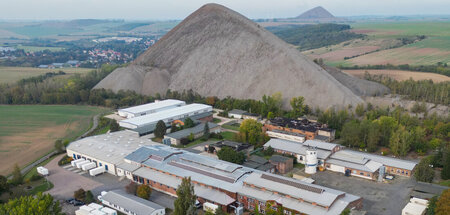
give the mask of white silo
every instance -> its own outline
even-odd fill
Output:
[[[315,174],[317,169],[318,163],[317,154],[317,150],[314,148],[308,148],[308,150],[306,150],[305,171],[305,173],[310,174]]]

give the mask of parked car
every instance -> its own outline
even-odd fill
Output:
[[[393,180],[394,178],[394,176],[392,175],[387,175],[386,174],[385,179],[389,180]]]
[[[68,199],[67,198],[66,203],[73,204],[75,200],[74,198],[69,198],[71,199]]]
[[[197,200],[196,199],[195,206],[198,210],[199,209],[202,207],[202,204]]]
[[[73,203],[74,206],[80,206],[85,205],[85,203],[81,201],[77,200],[76,199]]]

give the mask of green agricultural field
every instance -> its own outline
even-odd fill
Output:
[[[446,63],[450,63],[450,22],[439,22],[396,22],[374,23],[356,23],[351,25],[354,31],[368,35],[367,41],[376,40],[387,41],[399,38],[410,38],[419,35],[425,35],[426,39],[410,44],[395,48],[383,48],[371,53],[362,51],[358,53],[360,56],[345,60],[327,60],[326,64],[333,65],[343,65],[347,66],[356,65],[364,65],[391,64],[398,65],[402,64],[419,65],[428,65],[435,64],[439,62]],[[357,53],[357,51],[352,52]],[[326,54],[330,55],[331,53]]]
[[[16,162],[20,166],[24,166],[39,158],[52,150],[56,139],[65,139],[72,140],[79,136],[89,129],[93,116],[97,114],[109,111],[108,109],[104,108],[88,106],[62,105],[0,105],[0,174],[8,174]]]
[[[84,74],[92,70],[93,69],[85,68],[73,68],[51,69],[44,69],[29,67],[0,67],[0,84],[5,83],[14,83],[22,79],[37,76],[42,75],[49,72],[55,72],[62,71],[66,73],[65,77],[66,76],[68,76],[76,74]]]
[[[22,49],[26,52],[35,52],[47,50],[54,52],[63,50],[65,48],[57,47],[47,47],[31,46],[25,46],[19,45],[14,48],[21,49]]]

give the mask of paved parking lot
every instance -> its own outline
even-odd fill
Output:
[[[65,155],[60,155],[47,164],[45,167],[49,169],[50,175],[46,178],[54,184],[53,188],[47,192],[51,194],[55,199],[60,200],[63,210],[67,214],[73,214],[78,207],[63,202],[67,199],[72,198],[75,190],[82,188],[85,190],[91,190],[95,198],[103,191],[108,191],[116,189],[122,189],[132,181],[130,179],[117,177],[107,173],[93,177],[86,172],[84,172],[76,168],[71,167],[70,164],[62,167],[56,163]],[[169,195],[153,190],[151,195],[150,200],[165,207],[173,209],[173,203],[175,198]]]
[[[347,177],[342,174],[329,171],[322,172],[318,172],[310,177],[314,179],[316,184],[344,191],[356,195],[363,197],[363,210],[367,212],[368,215],[384,215],[401,214],[401,211],[409,200],[409,195],[416,182],[412,179],[403,177],[398,177],[391,183],[381,183],[355,177]]]

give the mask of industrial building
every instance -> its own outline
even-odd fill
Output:
[[[95,167],[104,166],[106,172],[115,175],[120,176],[129,175],[131,178],[130,168],[124,161],[125,156],[126,156],[142,146],[158,144],[150,140],[142,138],[135,132],[127,130],[120,131],[96,136],[88,137],[70,143],[67,147],[67,155],[75,160],[82,159],[95,163]]]
[[[123,120],[119,122],[120,126],[137,132],[141,135],[149,134],[155,129],[157,122],[161,120],[169,126],[176,120],[183,120],[189,117],[190,118],[195,120],[206,121],[212,121],[212,107],[208,105],[200,104],[191,104],[178,107],[172,108],[154,113],[138,117]]]
[[[271,164],[268,160],[262,157],[254,155],[251,155],[251,156],[247,158],[245,162],[242,164],[243,166],[251,168],[265,172],[274,173],[275,173],[276,169],[275,165]]]
[[[274,151],[281,154],[285,154],[297,157],[297,162],[304,164],[306,163],[306,159],[307,151],[310,147],[315,147],[317,153],[318,165],[323,165],[326,159],[335,151],[339,150],[340,146],[337,144],[315,141],[308,140],[303,143],[295,142],[287,140],[271,138],[264,146],[264,149],[267,149],[269,146],[274,149]]]
[[[259,207],[261,212],[265,210],[265,205],[270,204],[275,208],[282,203],[285,214],[339,214],[346,208],[362,208],[362,198],[344,192],[288,178],[230,163],[162,145],[142,147],[129,155],[125,159],[142,166],[133,173],[133,181],[148,185],[155,189],[171,195],[176,195],[176,190],[184,177],[191,177],[195,192],[200,202],[204,203],[208,202],[220,206],[224,211],[232,212],[243,207],[252,211],[256,205],[264,205],[264,207]]]
[[[276,167],[276,173],[283,174],[285,174],[293,169],[293,158],[286,157],[278,155],[273,155],[268,161]]]
[[[182,139],[187,139],[192,134],[195,140],[196,139],[202,137],[204,134],[205,123],[199,123],[199,124],[191,128],[187,128],[182,130],[167,134],[164,137],[164,144],[167,141],[168,144],[177,146],[182,145]],[[205,122],[208,123],[209,132],[211,133],[215,133],[217,134],[221,132],[221,127],[218,125],[214,123],[209,122]]]
[[[409,203],[402,209],[402,215],[425,215],[428,205],[429,201],[427,200],[416,198],[412,197],[414,198],[411,198]]]
[[[375,155],[367,153],[354,151],[350,150],[342,150],[333,154],[326,162],[326,168],[330,170],[349,174],[349,170],[351,175],[373,179],[377,179],[375,178],[381,167],[383,167],[380,174],[388,174],[404,176],[408,177],[412,176],[415,167],[417,163],[410,161],[403,160],[395,158],[384,156]]]
[[[280,130],[275,129],[273,130],[267,130],[266,133],[269,137],[293,141],[302,143],[305,142],[306,138],[307,137],[303,134],[302,134],[291,132]]]
[[[254,146],[250,144],[245,143],[241,143],[232,141],[225,140],[221,140],[221,141],[216,142],[205,146],[204,150],[210,153],[214,153],[215,154],[220,150],[225,147],[228,147],[232,149],[237,152],[242,152],[247,155],[249,155],[251,151],[255,150],[254,149]]]
[[[263,127],[265,131],[283,131],[287,132],[300,134],[305,135],[306,140],[312,140],[316,138],[316,136],[323,136],[319,139],[324,139],[330,141],[334,140],[335,130],[333,129],[327,128],[327,126],[321,123],[309,120],[305,118],[301,119],[292,119],[281,117],[276,117],[269,120],[265,123]]]
[[[165,215],[165,207],[162,206],[148,200],[143,199],[134,195],[129,194],[122,190],[113,190],[106,192],[104,190],[99,198],[103,204],[107,206],[115,209],[125,214],[132,215]]]
[[[146,115],[178,107],[183,106],[186,104],[184,101],[169,99],[166,100],[158,101],[151,103],[130,107],[129,108],[119,109],[118,112],[119,116],[127,118],[132,118]]]

